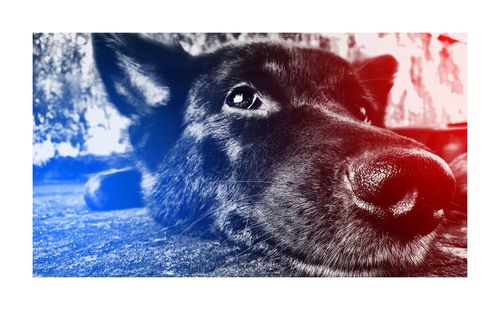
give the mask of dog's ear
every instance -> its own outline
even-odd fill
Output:
[[[98,70],[111,100],[121,113],[132,118],[143,116],[152,112],[155,107],[169,105],[177,90],[182,88],[183,84],[189,83],[188,67],[191,57],[179,44],[163,44],[137,34],[92,34],[94,56]]]
[[[370,58],[354,63],[354,66],[359,80],[362,84],[369,92],[372,98],[374,99],[380,123],[383,123],[383,118],[388,101],[388,95],[393,85],[394,77],[398,68],[398,62],[392,55],[383,55],[371,58]]]

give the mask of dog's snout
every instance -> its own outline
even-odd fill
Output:
[[[450,169],[444,161],[435,155],[423,150],[396,150],[379,154],[369,154],[359,158],[350,165],[349,178],[353,191],[358,200],[356,206],[365,210],[382,225],[384,230],[392,231],[398,234],[411,236],[428,234],[437,226],[443,217],[443,207],[448,204],[453,194],[455,186],[455,181]]]

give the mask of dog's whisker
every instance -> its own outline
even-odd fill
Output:
[[[196,220],[189,225],[176,236],[176,240],[192,228],[197,224],[211,215],[215,214],[216,212],[220,212],[220,210],[221,209],[215,208],[211,210],[202,215]],[[231,203],[238,203],[249,199],[258,197],[263,195],[265,195],[260,193],[258,194],[250,195],[234,201]],[[225,218],[224,221],[225,223]]]
[[[223,268],[230,264],[231,263],[235,262],[239,257],[255,248],[257,246],[273,238],[272,236],[267,238],[266,238],[255,243],[253,245],[246,248],[242,251],[233,256],[229,259],[221,266],[218,268]]]
[[[245,230],[250,230],[256,227],[260,226],[262,225],[258,222],[254,222],[256,223],[247,226],[243,229],[240,230],[240,232],[243,232]],[[225,238],[213,249],[217,249],[218,248],[227,242],[232,240],[232,237],[230,236]]]
[[[243,251],[237,254],[234,258],[235,259],[248,252],[253,249],[257,246],[262,244],[273,238],[273,236],[271,236],[263,240],[259,241],[246,249]]]
[[[216,209],[212,209],[201,216],[196,220],[189,225],[176,236],[175,239],[176,240],[179,238],[186,232],[204,219],[220,210]]]
[[[209,227],[202,232],[196,237],[195,241],[199,241],[204,235],[212,229],[213,228]],[[250,229],[259,225],[259,223],[258,223],[248,226],[248,220],[249,215],[247,216],[247,220],[245,228],[240,231],[244,231],[246,229]],[[220,247],[224,242],[229,240],[231,238],[227,237],[229,238],[223,239],[225,240],[221,242],[213,249],[216,249]],[[221,226],[223,227],[228,217],[227,215],[226,215],[223,220]],[[239,207],[245,207],[245,205],[243,205]]]
[[[448,219],[449,218],[445,218],[444,217],[443,222],[447,222],[455,224],[459,224],[461,223]]]
[[[217,181],[209,181],[206,183],[254,183],[271,184],[276,184],[276,182],[267,181],[251,180],[219,180]]]

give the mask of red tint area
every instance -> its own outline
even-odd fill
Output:
[[[345,39],[345,50],[343,50],[343,44],[339,44],[339,54],[351,60],[357,60],[364,57],[385,54],[391,54],[398,60],[399,66],[387,111],[387,116],[385,122],[388,127],[448,128],[449,124],[467,122],[466,93],[466,34],[399,33],[395,34],[349,34]]]

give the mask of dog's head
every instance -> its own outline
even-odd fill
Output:
[[[121,113],[133,119],[130,134],[143,174],[143,189],[146,201],[157,219],[167,225],[191,225],[208,223],[233,239],[255,247],[264,246],[275,249],[293,259],[296,265],[312,274],[335,275],[378,274],[410,267],[423,260],[436,227],[443,216],[442,208],[452,196],[454,180],[446,164],[415,141],[397,135],[383,128],[384,113],[397,65],[395,58],[385,55],[353,64],[329,52],[268,42],[228,45],[216,51],[195,57],[188,54],[177,44],[160,44],[134,34],[110,35],[100,34],[93,37],[96,62],[111,99]]]

